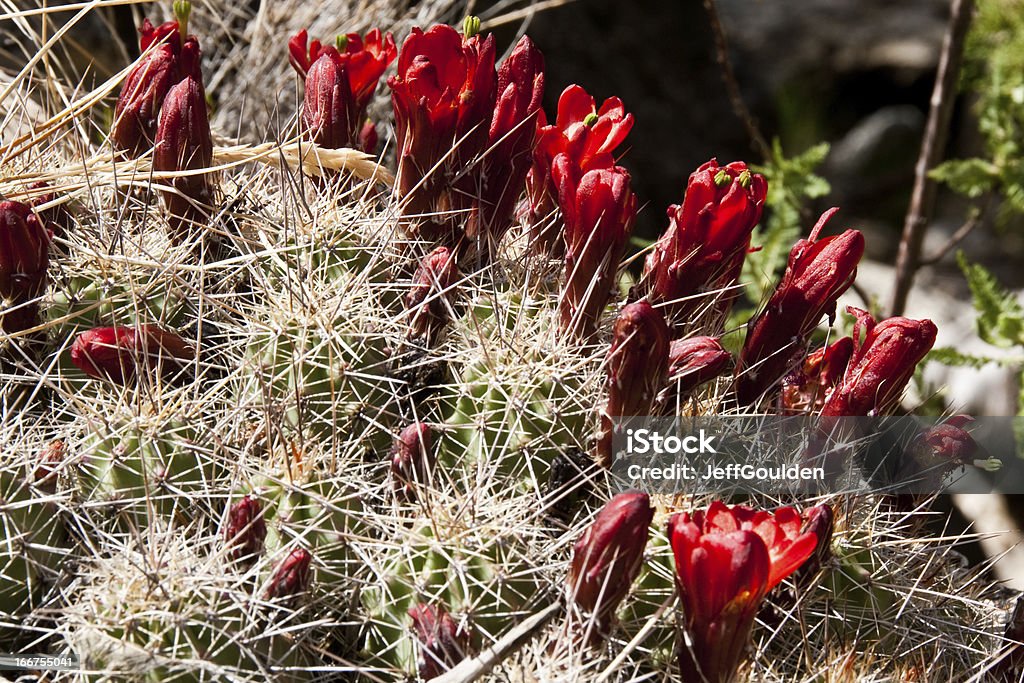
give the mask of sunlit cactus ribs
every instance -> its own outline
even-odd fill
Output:
[[[144,7],[137,59],[100,86],[59,88],[59,113],[1,152],[0,255],[0,650],[75,653],[91,680],[201,681],[468,680],[632,681],[980,680],[1005,642],[1008,593],[962,563],[958,548],[971,535],[931,534],[933,496],[851,491],[718,492],[688,484],[666,494],[624,480],[620,471],[626,418],[806,419],[822,434],[845,418],[913,414],[930,389],[920,378],[938,333],[931,320],[851,307],[866,234],[807,219],[787,183],[802,173],[780,159],[709,161],[672,182],[686,188],[657,235],[634,234],[652,212],[630,159],[643,109],[578,84],[553,83],[538,40],[489,32],[504,16],[434,25],[455,12],[448,0],[418,4],[414,15],[383,7],[311,15],[291,3],[264,8],[241,30],[247,7],[183,1]],[[987,462],[971,417],[959,415],[921,428],[907,455],[946,475]],[[259,101],[238,84],[237,72],[273,84],[278,100]],[[274,119],[258,136],[230,119],[243,101],[255,120]],[[816,455],[812,438],[790,459]],[[763,244],[779,261],[752,256]],[[546,85],[556,109],[543,110]]]

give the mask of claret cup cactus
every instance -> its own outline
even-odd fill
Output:
[[[563,89],[555,111],[544,111],[545,57],[529,36],[505,46],[472,16],[461,25],[372,25],[344,15],[353,30],[334,41],[301,25],[280,29],[274,8],[237,42],[223,38],[237,17],[218,2],[144,7],[152,16],[173,8],[174,20],[141,24],[141,55],[101,91],[60,90],[74,102],[33,137],[38,154],[1,149],[0,237],[0,651],[76,654],[90,679],[170,681],[607,680],[757,681],[969,679],[999,650],[1004,596],[958,566],[948,537],[928,538],[885,496],[717,496],[694,488],[671,495],[625,489],[614,470],[621,417],[723,414],[827,416],[886,415],[904,408],[904,390],[936,338],[932,322],[852,310],[853,334],[821,343],[865,249],[860,231],[824,236],[825,219],[794,245],[777,287],[739,322],[743,267],[770,199],[767,175],[743,161],[709,161],[678,182],[685,190],[661,239],[638,253],[630,239],[644,204],[630,178],[629,133],[640,121],[617,96],[598,100],[580,84]],[[223,68],[274,51],[276,76],[295,97],[245,106],[280,114],[265,139],[237,139],[220,112],[235,97]],[[955,418],[919,439],[920,457],[945,457],[951,469],[974,456],[969,419]],[[32,201],[44,180],[47,202],[67,207],[60,226]]]

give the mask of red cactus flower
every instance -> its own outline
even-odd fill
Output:
[[[512,216],[516,201],[524,188],[527,173],[530,169],[535,138],[537,117],[540,112],[544,90],[544,60],[541,52],[528,37],[524,36],[509,56],[500,66],[497,73],[497,99],[489,131],[488,148],[474,170],[479,200],[471,215],[467,232],[469,237],[484,240],[483,253],[488,257],[494,253],[502,237],[512,225]]]
[[[614,326],[613,337],[607,360],[607,403],[601,416],[602,434],[598,443],[597,460],[603,467],[609,467],[612,462],[616,418],[648,415],[655,398],[665,382],[668,365],[670,337],[668,328],[661,313],[652,307],[647,301],[641,300],[623,308]]]
[[[408,614],[412,621],[412,629],[420,647],[418,662],[418,674],[421,679],[429,680],[440,676],[470,654],[470,633],[458,625],[443,606],[419,603],[408,609]]]
[[[726,372],[732,361],[732,354],[725,350],[717,337],[697,336],[673,341],[669,349],[669,365],[667,391],[663,399],[669,405],[690,395],[699,387]]]
[[[802,531],[804,521],[794,508],[784,507],[772,512],[758,511],[742,506],[729,507],[716,500],[707,510],[673,515],[669,522],[669,538],[675,562],[677,585],[684,611],[687,640],[680,649],[680,665],[684,680],[724,683],[731,681],[740,664],[760,604],[769,591],[800,567],[815,550],[817,540],[814,533]]]
[[[578,85],[570,85],[560,95],[555,123],[549,125],[542,110],[539,115],[536,145],[527,180],[527,200],[524,212],[527,223],[536,228],[554,210],[559,191],[557,184],[552,178],[552,164],[559,154],[567,154],[581,175],[592,169],[610,168],[615,165],[614,152],[627,136],[634,123],[633,114],[627,114],[621,100],[616,97],[607,98],[598,109],[594,98]],[[537,251],[557,255],[561,248],[554,230],[535,233],[534,247]]]
[[[628,593],[641,568],[648,535],[648,530],[654,514],[648,495],[638,491],[628,491],[615,496],[603,507],[575,545],[566,584],[570,600],[581,609],[595,617],[599,631],[606,631],[618,606]]]
[[[317,40],[306,50],[307,33],[303,29],[289,41],[290,61],[305,81],[305,92],[302,116],[305,136],[322,147],[333,149],[357,146],[366,116],[366,109],[376,89],[380,77],[396,56],[396,46],[390,33],[382,35],[379,29],[373,29],[363,38],[354,33],[339,38],[338,47],[321,45]]]
[[[279,600],[290,601],[309,590],[311,575],[310,567],[312,559],[310,552],[302,548],[296,548],[289,553],[274,569],[269,580],[264,596],[268,600]]]
[[[740,405],[751,405],[772,388],[791,370],[803,352],[807,338],[825,314],[834,319],[837,300],[853,282],[864,247],[864,236],[857,230],[848,230],[840,235],[818,239],[821,230],[838,209],[831,209],[821,216],[808,239],[798,241],[791,251],[783,278],[762,311],[748,323],[748,332],[737,369],[736,393]]]
[[[598,109],[594,98],[578,85],[570,85],[564,90],[559,99],[555,124],[543,126],[539,133],[537,153],[550,164],[558,154],[567,153],[582,173],[597,168],[608,168],[614,165],[613,152],[626,138],[634,123],[633,114],[627,114],[621,100],[616,97],[607,98]]]
[[[39,325],[37,299],[44,293],[47,283],[47,271],[49,263],[49,246],[51,235],[37,215],[24,203],[12,201],[0,201],[0,327],[10,335]]]
[[[224,535],[229,555],[235,561],[250,561],[254,559],[262,552],[267,529],[263,514],[262,506],[256,497],[248,495],[230,507]]]
[[[918,364],[933,347],[938,330],[930,320],[913,320],[902,317],[889,318],[877,324],[868,312],[849,306],[846,310],[857,318],[853,335],[855,348],[841,380],[826,400],[821,411],[822,416],[852,416],[885,415],[895,408]]]
[[[433,446],[433,435],[431,427],[427,423],[416,422],[404,428],[395,440],[391,452],[391,472],[395,491],[409,499],[415,496],[416,487],[427,483],[436,458]]]
[[[585,340],[594,333],[613,286],[620,260],[633,227],[637,210],[637,197],[630,189],[630,174],[621,167],[591,170],[580,176],[577,168],[570,158],[563,154],[555,158],[552,173],[559,190],[559,201],[565,225],[565,283],[560,305],[562,329]]]
[[[493,36],[482,37],[476,34],[464,38],[448,25],[436,25],[425,31],[414,28],[399,50],[397,74],[389,78],[395,119],[398,166],[396,189],[407,215],[436,211],[448,211],[469,202],[451,191],[450,184],[486,147],[496,94],[495,43]]]
[[[673,205],[668,208],[669,226],[646,259],[643,275],[644,292],[656,302],[667,302],[671,311],[669,319],[679,319],[707,302],[680,300],[707,292],[714,292],[733,285],[739,276],[745,256],[750,247],[751,234],[760,219],[767,192],[767,183],[763,176],[751,172],[743,162],[734,162],[722,167],[713,159],[698,168],[690,177],[682,205]],[[725,314],[733,296],[716,294],[717,300],[715,308],[719,314]]]
[[[321,56],[322,44],[318,39],[308,43],[308,33],[307,29],[302,29],[289,39],[288,45],[289,51],[289,61],[292,66],[301,77],[305,79],[311,65]]]
[[[189,76],[170,89],[160,112],[153,165],[156,171],[200,171],[211,167],[213,159],[213,146],[205,97],[201,80]],[[172,178],[167,181],[175,190],[163,192],[164,202],[168,210],[172,238],[180,243],[197,226],[203,225],[209,218],[209,212],[214,202],[215,184],[211,173],[198,172]],[[186,43],[182,58],[184,63],[187,54],[191,54],[195,64],[199,62],[198,46],[193,54]]]
[[[898,469],[891,479],[905,487],[892,498],[897,504],[910,503],[916,508],[923,500],[917,492],[941,491],[947,476],[956,469],[969,463],[981,464],[974,459],[979,450],[979,445],[965,427],[975,420],[966,415],[956,415],[943,422],[921,430],[906,447]]]
[[[813,414],[820,411],[828,395],[842,377],[853,352],[853,340],[849,337],[843,337],[830,345],[814,351],[805,358],[800,368],[791,373],[783,381],[781,394],[782,414],[787,415]]]
[[[162,362],[165,370],[176,371],[180,369],[181,364],[194,358],[194,350],[177,334],[160,328],[155,325],[140,325],[136,327],[111,327],[95,328],[82,333],[74,341],[70,350],[70,357],[74,365],[91,377],[109,380],[117,384],[126,384],[135,378],[140,362],[144,368],[147,362],[156,368]]]
[[[425,257],[413,275],[412,287],[405,297],[405,304],[410,323],[410,338],[425,338],[430,342],[444,326],[450,317],[451,301],[454,295],[453,289],[461,276],[453,253],[446,247],[438,247]]]

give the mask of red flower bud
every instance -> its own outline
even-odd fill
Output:
[[[390,33],[382,36],[378,28],[367,33],[365,40],[355,33],[346,36],[340,49],[314,41],[309,51],[305,51],[306,31],[301,31],[289,41],[290,62],[306,80],[302,119],[306,136],[316,144],[331,149],[356,146],[366,117],[366,110],[383,72],[396,56],[396,46]]]
[[[64,441],[60,439],[52,440],[42,449],[37,458],[37,465],[32,477],[35,484],[39,489],[52,495],[56,492],[60,467],[64,462],[67,456],[67,449]]]
[[[512,225],[512,216],[516,201],[524,189],[527,174],[532,162],[537,116],[541,109],[544,87],[544,60],[541,52],[528,37],[524,36],[509,56],[500,66],[497,73],[497,98],[490,126],[487,150],[474,169],[479,200],[471,216],[467,232],[470,237],[484,239],[483,251],[487,257],[493,255],[502,237]]]
[[[55,236],[62,237],[70,231],[74,221],[74,217],[67,203],[61,203],[46,209],[39,209],[43,205],[48,204],[56,200],[56,193],[48,191],[31,200],[29,204],[44,226]],[[29,190],[50,190],[50,185],[45,181],[39,181],[29,185]]]
[[[140,52],[146,52],[152,45],[165,42],[171,43],[177,40],[180,47],[180,26],[178,20],[171,20],[157,26],[154,26],[148,18],[144,18],[142,24],[139,29],[140,36],[139,40]]]
[[[637,490],[615,495],[600,511],[593,522],[575,544],[566,584],[570,600],[585,612],[595,615],[600,631],[606,630],[618,606],[628,593],[641,568],[648,535],[648,529],[654,514],[648,495]]]
[[[847,311],[857,317],[853,335],[855,347],[852,357],[841,380],[826,400],[821,413],[825,416],[860,416],[888,414],[896,407],[918,364],[933,347],[938,330],[930,320],[913,320],[902,317],[890,318],[876,324],[872,316],[865,311],[848,306]]]
[[[424,681],[438,677],[470,654],[470,636],[468,632],[457,625],[452,617],[443,607],[419,603],[408,609],[408,614],[412,621],[412,629],[420,647],[420,653],[418,661],[418,674]]]
[[[567,155],[558,155],[552,168],[553,177],[559,189],[559,201],[565,225],[565,287],[560,303],[562,329],[581,338],[588,338],[595,332],[615,281],[620,260],[632,230],[637,210],[637,197],[630,189],[630,173],[620,167],[588,171],[580,177],[579,172]]]
[[[552,177],[552,164],[559,154],[567,154],[581,175],[592,169],[609,168],[615,166],[614,151],[625,139],[635,122],[632,114],[626,114],[622,101],[616,97],[607,98],[598,110],[595,100],[580,85],[569,85],[560,96],[555,124],[549,125],[542,110],[539,115],[537,137],[531,166],[527,180],[526,221],[536,228],[554,210],[559,191],[557,183]],[[556,242],[557,231],[548,230],[535,236],[535,250],[556,255],[561,252],[561,244]]]
[[[828,395],[842,377],[853,352],[853,339],[844,336],[832,344],[817,350],[807,356],[800,367],[785,378],[781,392],[782,412],[786,415],[812,414],[820,411]]]
[[[433,339],[448,320],[455,286],[461,276],[452,252],[447,247],[436,247],[420,264],[413,276],[412,287],[405,297],[406,310],[410,320],[410,338],[425,337],[428,341]]]
[[[140,50],[144,55],[127,75],[117,101],[111,132],[111,139],[116,149],[123,151],[130,157],[138,157],[153,145],[156,138],[158,114],[170,88],[188,74],[192,74],[195,66],[191,57],[184,69],[181,60],[184,43],[193,43],[196,47],[189,50],[198,50],[198,44],[194,36],[188,36],[183,43],[178,21],[169,21],[155,28],[147,17],[140,28]]]
[[[978,444],[964,427],[973,422],[974,418],[967,415],[957,415],[949,418],[943,423],[925,430],[920,436],[920,440],[927,448],[931,455],[956,466],[964,465],[973,459],[979,448]]]
[[[751,405],[772,388],[791,370],[803,352],[807,338],[826,313],[833,319],[837,300],[855,279],[858,264],[864,250],[864,237],[858,230],[848,230],[840,235],[818,239],[819,232],[838,209],[831,209],[821,216],[808,239],[798,241],[791,251],[784,276],[764,308],[748,325],[748,332],[737,370],[737,398],[741,405]]]
[[[428,423],[416,422],[404,428],[394,442],[391,452],[391,472],[395,491],[409,498],[414,498],[417,485],[425,485],[429,482],[430,473],[433,468],[435,459],[432,431]]]
[[[688,639],[680,649],[680,665],[684,680],[725,683],[731,680],[740,664],[759,606],[768,592],[800,567],[815,550],[817,540],[813,532],[802,532],[803,520],[796,510],[785,506],[773,512],[757,511],[740,505],[730,508],[715,500],[706,511],[676,514],[669,521],[669,538],[675,562],[677,584],[685,616],[685,626]]]
[[[675,398],[684,399],[699,387],[726,372],[732,361],[732,355],[724,349],[717,337],[697,336],[672,342],[669,349],[668,394],[665,401],[674,402]]]
[[[721,315],[727,311],[734,296],[718,292],[733,285],[739,276],[746,253],[750,246],[751,233],[760,219],[767,192],[767,183],[763,176],[751,172],[743,162],[734,162],[722,167],[713,159],[698,168],[690,177],[682,205],[673,205],[668,208],[669,226],[646,259],[643,275],[643,290],[655,301],[669,303],[672,319],[689,318],[697,309],[707,305],[707,301],[681,301],[710,291],[716,298],[715,311]]]
[[[82,333],[74,341],[70,350],[71,361],[89,376],[100,379],[106,378],[117,384],[126,384],[134,378],[140,363],[145,367],[147,363],[158,368],[162,363],[165,370],[172,372],[179,370],[182,364],[194,358],[194,350],[177,334],[152,325],[140,325],[136,327],[115,327],[95,328]]]
[[[827,504],[821,504],[804,510],[802,515],[804,522],[801,532],[814,534],[816,541],[815,549],[808,560],[799,570],[800,575],[812,578],[830,559],[832,555],[832,541],[834,526],[834,512],[831,506]]]
[[[375,154],[377,149],[379,140],[377,130],[375,124],[369,119],[367,119],[360,130],[358,144],[359,149],[368,154]]]
[[[204,92],[201,81],[191,77],[187,77],[169,91],[160,113],[153,164],[156,171],[198,171],[211,167],[213,158],[213,147]],[[169,221],[173,238],[180,241],[197,226],[204,224],[209,218],[209,211],[214,202],[214,183],[210,173],[195,173],[166,180],[175,190],[163,192],[163,198],[170,215]],[[194,59],[198,64],[198,45],[196,45]],[[189,52],[190,43],[186,45],[182,53]]]
[[[279,600],[288,601],[297,597],[309,589],[311,577],[310,568],[312,557],[308,551],[302,548],[295,548],[274,568],[265,592],[265,599],[270,600]]]
[[[267,529],[263,514],[262,506],[257,498],[248,495],[230,507],[225,533],[225,542],[228,548],[229,557],[238,562],[251,561],[262,552]]]
[[[597,460],[604,468],[611,465],[613,457],[614,418],[641,416],[649,414],[655,398],[665,382],[668,365],[670,335],[662,314],[642,299],[623,308],[614,326],[612,343],[607,358],[607,404],[601,416],[602,434],[598,443]]]
[[[167,92],[179,78],[178,59],[181,44],[177,39],[178,27],[177,22],[168,22],[155,30],[147,17],[142,26],[140,44],[143,54],[153,42],[162,42],[150,52],[144,55],[127,75],[117,100],[111,134],[115,148],[127,152],[132,158],[141,155],[154,141],[158,111]]]
[[[389,78],[395,119],[398,166],[396,189],[407,215],[453,209],[461,194],[450,192],[449,182],[485,149],[496,96],[495,43],[493,36],[482,37],[478,34],[466,39],[448,25],[435,25],[425,32],[415,27],[403,44],[398,59],[397,74]]]
[[[37,299],[44,293],[47,283],[47,270],[49,263],[49,244],[51,235],[43,226],[41,220],[23,203],[11,201],[0,201],[0,325],[5,332],[11,334],[34,327],[39,323]]]

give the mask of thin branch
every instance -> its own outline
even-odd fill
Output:
[[[728,46],[726,35],[715,5],[715,0],[704,0],[704,6],[708,16],[709,25],[714,36],[716,56],[721,72],[722,79],[735,114],[741,121],[757,154],[765,161],[771,158],[771,151],[753,116],[742,97],[729,57]]]
[[[921,149],[915,169],[915,181],[899,247],[892,298],[889,310],[891,315],[900,315],[904,310],[916,272],[921,266],[920,253],[929,218],[934,208],[937,188],[936,182],[929,177],[929,173],[941,159],[948,137],[950,121],[955,100],[955,90],[962,60],[966,35],[969,29],[974,8],[974,0],[952,0],[950,17],[941,51],[935,83],[931,97],[929,114]]]
[[[923,267],[933,265],[939,262],[963,241],[983,220],[993,202],[991,196],[984,209],[976,209],[972,212],[964,223],[959,227],[941,247],[928,257],[922,258],[919,262],[919,266]]]

